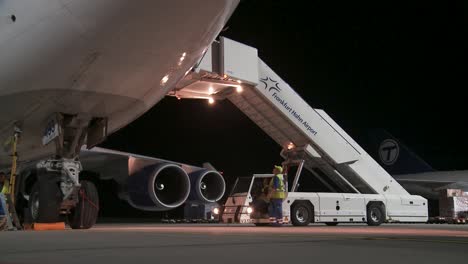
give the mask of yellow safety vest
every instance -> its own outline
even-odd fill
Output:
[[[0,193],[4,194],[8,194],[9,192],[9,182],[8,180],[4,180],[6,181],[4,182],[3,187]]]
[[[286,196],[285,191],[285,187],[283,178],[283,174],[277,174],[271,179],[270,184],[270,188],[272,189],[272,193],[271,198],[276,199],[284,199]],[[274,186],[274,181],[275,177],[277,177],[279,181],[279,188],[275,189]]]

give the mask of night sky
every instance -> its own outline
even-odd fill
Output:
[[[453,2],[447,1],[412,3],[342,1],[309,1],[307,8],[303,1],[244,0],[231,18],[226,29],[221,35],[257,48],[260,57],[313,107],[323,109],[346,131],[359,143],[364,142],[371,128],[383,128],[399,139],[437,170],[468,169],[467,97],[461,94],[467,86],[467,57],[468,5],[466,1]],[[198,165],[206,161],[210,162],[219,170],[223,171],[228,183],[239,176],[270,172],[273,164],[281,162],[279,146],[227,100],[208,105],[206,101],[177,100],[173,98],[166,98],[137,120],[109,137],[101,146],[115,149]]]

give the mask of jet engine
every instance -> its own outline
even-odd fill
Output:
[[[136,208],[149,211],[163,211],[175,208],[183,204],[189,196],[190,190],[190,180],[188,175],[179,165],[168,163],[158,163],[160,164],[149,165],[137,171],[128,177],[127,184],[127,188],[129,199],[129,203]]]
[[[216,171],[201,169],[203,170],[196,171],[189,174],[190,179],[191,183],[191,189],[190,194],[188,199],[191,201],[197,201],[209,203],[219,201],[223,196],[226,188],[224,179],[220,173]]]

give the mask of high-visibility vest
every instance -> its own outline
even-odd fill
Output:
[[[4,194],[8,194],[9,192],[9,182],[8,180],[4,180],[6,181],[4,182],[2,190],[1,189],[0,193]]]
[[[285,187],[283,178],[283,174],[277,174],[271,179],[270,183],[270,187],[272,190],[271,198],[276,199],[284,199],[286,196],[285,191]],[[275,178],[277,178],[279,182],[279,186],[278,188],[274,188],[274,182]]]

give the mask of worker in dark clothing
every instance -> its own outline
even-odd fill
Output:
[[[258,190],[255,194],[253,198],[252,206],[254,210],[252,215],[251,213],[251,217],[256,218],[261,218],[268,217],[270,211],[269,207],[270,203],[268,195],[270,179],[268,178],[264,178],[260,188],[256,189]]]
[[[283,172],[283,168],[280,166],[275,166],[273,170],[274,177],[270,180],[270,201],[271,207],[270,220],[270,224],[277,226],[281,226],[283,223],[282,205],[286,195],[284,180],[282,172]]]

